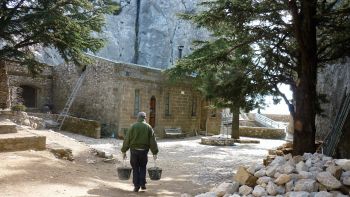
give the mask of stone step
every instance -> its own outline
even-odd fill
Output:
[[[17,131],[16,124],[8,120],[0,120],[0,134],[16,133]]]
[[[46,147],[46,138],[45,136],[41,136],[30,132],[26,130],[20,130],[16,133],[12,133],[4,134],[0,135],[0,152],[16,151],[31,150],[44,150]]]

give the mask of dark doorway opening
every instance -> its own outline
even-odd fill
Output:
[[[23,104],[27,107],[31,108],[35,108],[37,105],[37,100],[36,102],[37,96],[37,92],[36,88],[30,87],[32,86],[22,85],[24,86],[20,86],[22,90],[21,95],[21,96],[23,100]]]
[[[152,95],[150,102],[150,112],[149,119],[149,123],[152,127],[153,128],[155,127],[156,113],[156,98],[153,96]]]

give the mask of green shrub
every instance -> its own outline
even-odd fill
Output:
[[[12,111],[26,111],[26,106],[22,104],[18,104],[16,105],[15,105],[11,107]]]

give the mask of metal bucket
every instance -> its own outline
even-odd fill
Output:
[[[148,173],[151,180],[159,180],[161,179],[162,169],[158,167],[150,167],[152,168],[148,168]]]
[[[129,179],[131,174],[132,168],[128,167],[118,167],[117,170],[119,179],[122,180],[127,180]]]
[[[132,170],[132,168],[131,167],[127,167],[125,161],[125,159],[123,159],[123,167],[117,167],[117,171],[119,179],[122,180],[128,180],[130,177]]]

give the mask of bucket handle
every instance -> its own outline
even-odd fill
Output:
[[[126,167],[127,167],[125,161],[126,163],[126,158],[124,158],[123,161],[123,166]]]
[[[156,168],[157,167],[157,163],[155,158],[153,158],[154,162],[154,167]]]

